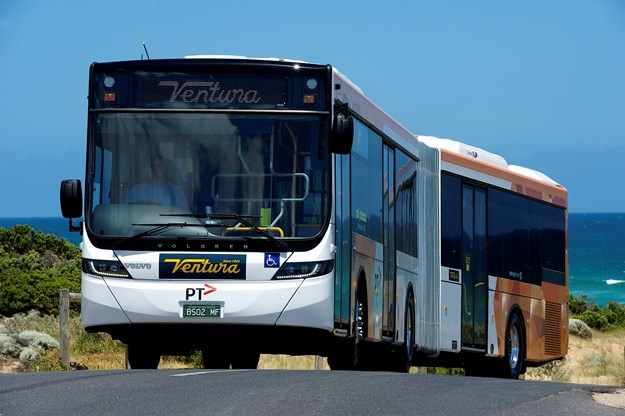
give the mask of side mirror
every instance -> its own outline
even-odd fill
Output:
[[[338,113],[334,117],[330,140],[330,148],[333,153],[338,154],[349,154],[352,148],[354,132],[354,124],[352,116]]]
[[[64,180],[61,182],[60,193],[60,202],[62,214],[64,218],[68,218],[70,221],[70,231],[78,231],[81,229],[72,225],[71,218],[78,218],[82,217],[82,194],[81,181],[77,179],[73,179],[71,180]]]

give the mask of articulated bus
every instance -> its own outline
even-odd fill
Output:
[[[375,105],[355,84],[331,66],[296,61],[219,56],[197,56],[180,59],[95,63],[90,67],[86,167],[84,201],[81,179],[64,180],[61,185],[61,208],[72,229],[82,232],[82,323],[88,332],[105,332],[126,344],[130,368],[157,368],[161,356],[201,351],[205,368],[256,368],[261,354],[319,355],[325,357],[331,369],[372,369],[408,372],[412,365],[460,366],[469,374],[517,378],[529,367],[564,357],[567,351],[567,191],[540,172],[508,165],[502,157],[453,141],[414,135]]]

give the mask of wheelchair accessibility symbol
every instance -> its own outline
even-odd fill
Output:
[[[264,256],[264,267],[267,268],[279,268],[280,266],[280,254],[278,253],[265,253]]]

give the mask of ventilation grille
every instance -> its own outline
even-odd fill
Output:
[[[561,332],[562,312],[562,308],[560,304],[550,302],[546,302],[545,321],[545,355],[560,356],[561,354]]]

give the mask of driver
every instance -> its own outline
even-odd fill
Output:
[[[127,196],[126,203],[139,203],[143,202],[177,206],[188,211],[189,208],[187,200],[180,187],[166,180],[165,178],[163,162],[160,158],[154,160],[149,164],[148,169],[147,180],[132,187]]]

